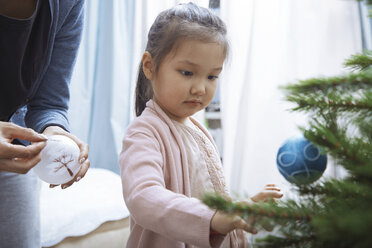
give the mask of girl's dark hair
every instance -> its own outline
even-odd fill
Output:
[[[226,27],[222,20],[215,14],[211,11],[205,8],[197,6],[193,3],[189,3],[185,4],[179,4],[174,7],[164,11],[159,14],[150,29],[148,35],[148,40],[146,48],[146,51],[150,53],[153,59],[156,73],[160,64],[166,55],[175,48],[178,42],[183,39],[194,39],[207,42],[217,42],[223,45],[225,56],[227,55],[229,48],[228,41],[226,37]],[[146,106],[146,102],[153,98],[153,92],[150,81],[146,77],[143,71],[142,61],[139,66],[139,70],[136,88],[136,99],[135,106],[136,116],[140,116]]]

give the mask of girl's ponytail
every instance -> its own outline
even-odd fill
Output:
[[[153,95],[153,91],[151,86],[151,82],[147,79],[143,71],[142,65],[141,61],[138,71],[139,71],[138,76],[136,87],[136,95],[135,106],[136,116],[140,116],[145,108],[146,106],[146,102],[150,100],[151,99]]]

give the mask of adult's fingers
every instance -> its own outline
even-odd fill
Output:
[[[72,185],[75,181],[79,181],[86,173],[90,165],[90,161],[88,159],[89,146],[77,138],[77,137],[58,126],[50,126],[45,129],[43,133],[48,136],[53,135],[63,135],[68,137],[72,139],[78,146],[80,150],[79,159],[79,163],[82,164],[82,165],[79,171],[75,177],[70,181],[60,186],[64,189]],[[51,184],[50,187],[52,188],[58,186],[58,185]]]
[[[15,158],[17,159],[0,159],[0,170],[2,171],[6,171],[21,174],[25,174],[37,164],[41,159],[41,155],[40,153],[35,156],[27,159]]]
[[[89,148],[88,144],[85,143],[80,140],[75,136],[71,134],[68,134],[68,135],[78,146],[80,150],[79,161],[80,164],[83,164],[86,159],[88,158]]]
[[[90,161],[87,159],[82,165],[79,171],[75,177],[75,180],[76,182],[83,178],[88,170],[90,166]]]
[[[83,178],[88,170],[90,166],[90,162],[89,160],[85,160],[85,161],[82,165],[79,171],[75,176],[73,180],[72,180],[67,183],[61,185],[62,190],[63,189],[67,189],[66,188],[71,186],[74,182],[77,182]],[[51,185],[52,188],[56,186],[57,185]]]
[[[72,139],[78,146],[80,150],[79,161],[81,164],[88,158],[89,146],[85,143],[72,134],[66,131],[60,127],[56,126],[49,126],[44,130],[44,134],[48,136],[52,135],[56,135],[56,134],[60,135],[64,135]]]
[[[23,158],[23,159],[32,158],[39,154],[44,147],[46,146],[46,142],[44,141],[40,141],[42,142],[35,142],[28,146],[19,145],[15,145],[10,143],[2,142],[0,142],[0,158],[4,159]]]
[[[2,123],[2,125],[1,132],[3,137],[10,140],[16,139],[20,139],[27,140],[31,142],[35,142],[48,140],[46,139],[48,138],[44,135],[36,132],[30,128],[24,128],[12,123]]]

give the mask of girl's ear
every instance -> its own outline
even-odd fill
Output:
[[[145,75],[148,80],[152,80],[154,75],[154,63],[152,57],[150,53],[146,51],[143,55],[142,58],[142,68]]]

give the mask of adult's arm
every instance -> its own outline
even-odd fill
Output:
[[[28,109],[25,120],[26,126],[30,127],[39,132],[43,132],[46,127],[51,126],[58,126],[69,132],[69,125],[67,116],[67,112],[69,103],[69,85],[81,38],[83,25],[83,0],[69,1],[71,0],[63,0],[59,2],[59,12],[53,14],[54,18],[58,18],[58,22],[55,39],[53,45],[53,49],[49,65],[43,77],[39,88],[28,104]],[[66,5],[72,6],[66,9]]]
[[[39,88],[34,96],[28,104],[28,110],[25,119],[26,126],[30,127],[38,132],[42,132],[48,136],[55,134],[64,135],[72,139],[79,146],[80,150],[79,160],[82,165],[81,168],[73,180],[60,186],[65,188],[80,180],[86,173],[90,165],[88,158],[88,145],[80,140],[75,136],[69,133],[69,125],[67,115],[70,94],[69,87],[72,73],[81,39],[83,26],[84,0],[60,0],[58,3],[58,13],[54,10],[54,18],[58,18],[58,22],[55,39],[53,45],[53,49],[50,63],[42,80]]]

